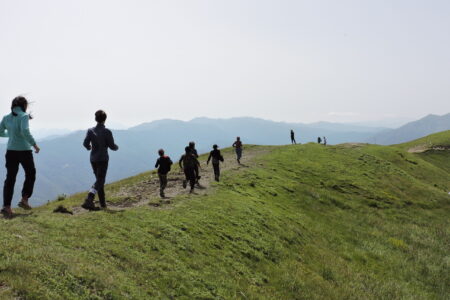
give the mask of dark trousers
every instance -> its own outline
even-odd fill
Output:
[[[294,137],[291,137],[291,142],[292,144],[296,144],[296,141]]]
[[[4,188],[3,192],[4,206],[10,206],[12,201],[16,179],[17,174],[19,169],[19,164],[22,165],[25,172],[25,180],[23,186],[22,193],[22,197],[26,197],[28,198],[32,196],[36,177],[36,171],[32,151],[16,151],[8,150],[6,153],[6,164],[7,174],[6,179],[4,183]]]
[[[187,181],[189,181],[191,189],[193,189],[195,185],[196,179],[195,168],[193,167],[185,167],[184,170],[185,177]]]
[[[108,166],[108,161],[103,161],[99,162],[91,162],[93,172],[96,178],[96,180],[92,187],[95,191],[93,194],[98,193],[98,196],[101,207],[102,206],[106,205],[104,188]]]
[[[242,156],[242,148],[236,148],[235,150],[237,158],[237,160],[240,160]]]
[[[162,193],[167,186],[168,181],[167,178],[167,173],[165,174],[158,173],[160,184],[160,193]]]
[[[212,164],[214,172],[216,182],[217,181],[219,181],[220,173],[220,163],[215,163],[213,162]]]
[[[196,180],[200,179],[199,170],[199,169],[198,165],[195,165],[194,168],[194,172]]]

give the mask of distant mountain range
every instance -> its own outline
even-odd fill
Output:
[[[385,145],[396,144],[411,141],[427,135],[443,131],[450,130],[450,113],[441,116],[435,115],[429,115],[419,120],[412,122],[406,124],[396,129],[383,130],[374,135],[366,140],[366,142],[377,144]]]
[[[189,141],[196,141],[198,152],[203,153],[209,151],[212,145],[216,143],[221,147],[229,147],[238,135],[245,144],[277,145],[290,144],[290,129],[295,130],[297,143],[315,142],[318,136],[326,136],[330,144],[349,142],[381,141],[384,136],[393,136],[396,131],[384,128],[322,122],[310,124],[276,122],[254,118],[243,118],[221,119],[198,118],[187,122],[183,121],[166,119],[143,124],[124,130],[113,130],[116,141],[120,148],[118,152],[111,152],[111,160],[107,180],[111,182],[143,172],[153,168],[157,157],[157,149],[162,148],[176,161]],[[88,189],[94,180],[89,161],[89,153],[82,146],[85,131],[78,131],[63,136],[47,138],[40,141],[41,153],[35,156],[36,165],[38,170],[35,194],[32,199],[34,204],[41,204],[56,198],[58,194],[70,194]],[[438,127],[428,126],[429,131],[418,131],[420,136],[414,136],[415,127],[411,127],[411,133],[401,135],[413,139],[433,132],[427,132]],[[18,177],[15,200],[19,197],[22,179]],[[0,179],[5,177],[5,168],[0,168]],[[4,156],[0,155],[0,165],[4,166]],[[0,148],[0,152],[4,153],[6,145],[2,144]],[[449,129],[441,126],[442,130]],[[406,139],[393,141],[401,142]],[[427,117],[426,120],[435,118]]]

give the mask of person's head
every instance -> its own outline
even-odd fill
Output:
[[[24,112],[26,112],[29,104],[28,100],[25,97],[21,96],[17,96],[12,100],[11,107],[12,112],[14,108],[18,107]],[[13,111],[13,115],[16,115],[15,111],[14,113]],[[32,118],[30,115],[30,119]]]
[[[185,153],[187,154],[191,152],[191,148],[188,146],[186,147],[185,148]]]
[[[97,111],[96,111],[95,115],[95,119],[97,123],[101,123],[102,124],[106,121],[107,117],[107,115],[103,110],[99,110]]]
[[[190,143],[189,141],[189,147],[193,149],[194,147],[195,149],[195,142],[191,141]]]
[[[238,141],[240,141],[240,137],[238,135],[237,140]]]
[[[158,152],[159,156],[162,156],[160,157],[164,156],[164,152],[165,153],[163,149],[159,149]]]
[[[214,144],[213,147],[214,150],[218,149],[218,145],[216,144]]]

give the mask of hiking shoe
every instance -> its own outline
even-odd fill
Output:
[[[18,206],[26,210],[31,210],[32,208],[27,202],[21,201],[18,204]]]
[[[83,208],[87,210],[96,210],[96,209],[95,205],[93,201],[89,201],[88,199],[80,206]]]
[[[194,188],[191,188],[190,191],[190,193],[193,193],[194,192]]]
[[[186,188],[187,186],[187,181],[185,180],[183,180],[183,188]]]
[[[5,208],[5,207],[1,209],[1,213],[3,214],[5,218],[12,218],[13,214],[12,210],[10,209],[12,208]]]

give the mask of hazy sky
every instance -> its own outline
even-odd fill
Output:
[[[229,0],[181,1],[43,0],[0,0],[0,112],[8,113],[11,99],[18,94],[23,94],[33,101],[32,111],[36,117],[32,124],[35,128],[83,128],[92,124],[93,114],[99,107],[107,111],[110,123],[130,125],[162,118],[189,119],[200,116],[217,117],[251,116],[282,121],[300,122],[329,121],[352,122],[390,118],[413,119],[430,113],[441,114],[450,112],[450,0],[355,0],[263,1]]]

